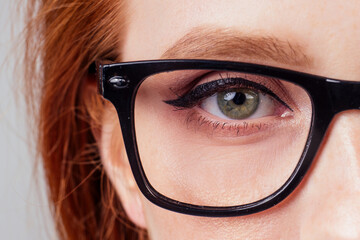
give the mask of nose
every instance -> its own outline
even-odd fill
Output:
[[[339,113],[333,120],[329,128],[320,150],[305,180],[303,188],[300,195],[303,211],[301,217],[300,230],[301,240],[317,240],[324,239],[328,240],[339,239],[353,239],[360,240],[360,111],[356,110]]]

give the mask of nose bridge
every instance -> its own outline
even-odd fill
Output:
[[[301,239],[360,239],[360,134],[360,111],[347,111],[339,114],[334,118],[329,128],[321,149],[314,162],[308,178],[305,185],[303,193],[304,200],[303,202],[304,216],[302,220]]]
[[[337,114],[332,121],[327,132],[327,136],[325,137],[321,151],[315,160],[314,174],[318,177],[323,176],[320,178],[326,179],[325,185],[330,184],[335,187],[331,190],[342,190],[352,192],[348,189],[357,190],[360,194],[360,110],[349,110]],[[326,188],[322,188],[322,189],[327,191]]]
[[[326,79],[327,84],[326,87],[327,94],[333,110],[333,113],[338,113],[342,111],[354,109],[360,109],[360,82],[342,81],[330,79]]]

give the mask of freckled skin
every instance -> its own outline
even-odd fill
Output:
[[[360,239],[360,155],[360,111],[353,110],[339,114],[333,121],[314,162],[304,180],[291,196],[273,208],[253,215],[229,218],[209,218],[189,216],[171,212],[155,206],[144,198],[136,189],[128,192],[121,186],[125,181],[115,180],[121,177],[112,171],[108,171],[129,216],[135,223],[148,229],[151,239],[157,240],[170,239],[302,239]],[[128,30],[126,34],[124,46],[118,46],[123,50],[124,61],[148,59],[158,59],[166,49],[194,27],[205,25],[237,29],[246,34],[271,35],[290,42],[295,41],[305,47],[306,53],[314,59],[314,67],[307,69],[279,65],[279,66],[335,78],[360,81],[360,1],[352,0],[347,1],[337,0],[330,1],[320,0],[273,1],[213,0],[147,0],[132,0],[129,5]],[[109,131],[102,136],[102,152],[111,151],[111,135]],[[260,60],[261,64],[278,65],[272,62]],[[105,120],[104,125],[110,125],[114,123]],[[251,127],[244,122],[244,129]],[[132,200],[141,198],[141,203]],[[261,128],[261,124],[255,127]]]

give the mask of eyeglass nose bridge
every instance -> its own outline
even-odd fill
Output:
[[[356,110],[354,109],[360,110],[360,82],[340,81],[341,80],[326,79],[327,84],[326,85],[326,90],[327,96],[331,105],[333,113],[336,114],[343,111],[350,110]]]

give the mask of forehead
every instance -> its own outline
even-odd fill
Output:
[[[125,61],[145,59],[160,59],[168,49],[173,47],[186,35],[200,29],[210,28],[218,30],[221,37],[221,31],[233,32],[246,38],[252,37],[258,39],[263,37],[276,39],[280,42],[288,42],[291,46],[295,46],[302,51],[298,51],[313,59],[312,73],[330,76],[336,78],[346,78],[350,80],[360,80],[360,47],[360,1],[343,1],[339,0],[329,1],[322,0],[314,1],[307,0],[291,1],[268,1],[254,0],[250,1],[234,0],[196,0],[153,0],[149,1],[133,0],[129,2],[128,17],[128,28],[123,49]],[[252,61],[272,65],[276,65],[284,67],[282,63],[276,63],[264,58],[265,59],[249,59]],[[249,61],[246,55],[235,60]],[[297,70],[304,70],[303,67],[288,66]],[[199,41],[199,49],[201,46],[203,41]],[[181,58],[186,58],[186,55],[182,54]]]

